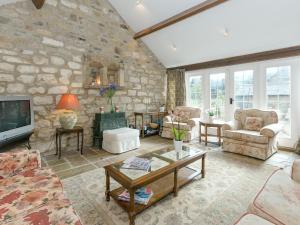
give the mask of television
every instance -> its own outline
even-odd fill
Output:
[[[32,97],[28,96],[0,96],[0,147],[23,138],[31,134],[34,128],[34,117]]]

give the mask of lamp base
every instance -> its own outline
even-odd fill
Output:
[[[59,117],[59,121],[62,127],[62,128],[67,129],[73,129],[77,122],[77,114],[75,112],[71,111],[66,111],[62,113],[61,113]]]

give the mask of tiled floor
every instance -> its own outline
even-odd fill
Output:
[[[171,140],[163,139],[158,136],[154,136],[141,139],[141,146],[138,150],[132,151],[118,155],[114,155],[107,152],[103,150],[99,150],[94,148],[86,148],[83,155],[79,155],[81,154],[75,150],[66,152],[62,151],[62,156],[60,160],[56,155],[42,155],[43,166],[48,166],[54,170],[59,177],[63,179],[74,176],[78,174],[86,172],[96,168],[99,168],[112,163],[117,160],[121,160],[137,154],[145,153],[154,149],[158,149],[173,142]]]
[[[43,165],[48,166],[54,170],[59,177],[63,179],[98,168],[99,168],[117,161],[125,159],[131,156],[140,154],[144,153],[158,149],[164,146],[172,144],[172,140],[164,139],[158,136],[154,136],[141,139],[141,146],[138,150],[132,151],[119,155],[115,155],[105,152],[107,151],[90,148],[85,149],[83,156],[78,152],[76,150],[74,151],[63,152],[60,160],[59,161],[56,155],[42,155]],[[269,164],[280,167],[284,167],[287,171],[294,160],[300,158],[300,156],[292,152],[280,151],[266,161],[267,164]]]

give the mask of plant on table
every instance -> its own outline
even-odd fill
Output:
[[[182,150],[183,139],[184,139],[186,135],[186,131],[180,129],[180,121],[174,122],[175,115],[173,114],[171,114],[170,117],[171,117],[172,127],[172,131],[174,138],[174,142],[175,150],[178,151]],[[177,123],[176,125],[173,123]],[[179,116],[178,118],[180,118]]]
[[[115,83],[110,83],[108,87],[104,87],[100,88],[100,96],[106,97],[107,99],[107,103],[110,104],[111,110],[109,111],[113,112],[115,111],[113,101],[112,99],[116,92],[119,88],[118,85],[114,84]]]

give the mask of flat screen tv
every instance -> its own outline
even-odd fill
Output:
[[[0,96],[0,148],[4,145],[27,135],[33,131],[34,127],[34,116],[32,100],[31,96]]]

